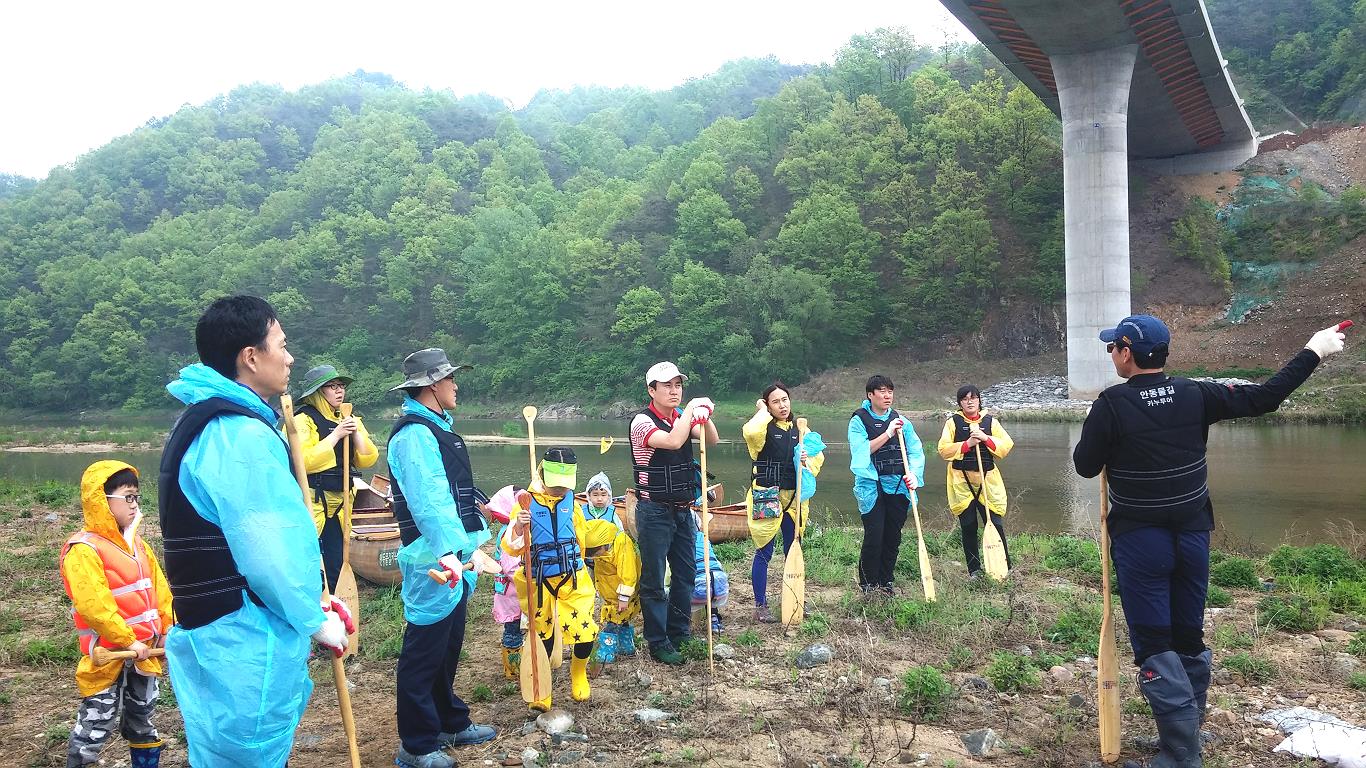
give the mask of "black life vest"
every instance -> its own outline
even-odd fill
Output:
[[[1212,520],[1207,483],[1206,442],[1203,396],[1198,385],[1186,379],[1149,374],[1103,390],[1099,399],[1114,411],[1117,433],[1107,468],[1112,532],[1150,525],[1183,529],[1203,514]]]
[[[953,413],[951,417],[955,425],[954,441],[960,443],[966,441],[970,436],[970,422],[960,413]],[[951,462],[954,469],[974,472],[978,471],[978,450],[974,450]],[[994,468],[994,457],[989,449],[980,446],[981,468],[983,472],[988,472]],[[978,425],[982,431],[988,435],[992,434],[993,417],[989,413],[980,417]]]
[[[487,525],[476,503],[488,500],[474,485],[471,465],[466,446],[460,436],[441,428],[429,419],[412,413],[403,415],[391,429],[390,443],[408,425],[420,425],[430,430],[437,441],[446,479],[464,530],[471,533],[483,530]],[[391,465],[394,516],[399,526],[400,538],[405,547],[421,535],[414,521],[405,497]],[[462,556],[470,553],[456,553]],[[389,451],[390,462],[393,454]]]
[[[700,470],[693,458],[692,444],[690,438],[678,449],[654,448],[648,464],[632,464],[635,487],[643,500],[681,504],[691,503],[699,497],[701,490]],[[657,428],[666,432],[671,431],[672,426],[661,419],[650,407],[640,411],[651,419]]]
[[[251,590],[237,567],[221,528],[202,517],[187,498],[179,483],[179,473],[184,456],[193,441],[213,419],[225,414],[239,414],[259,420],[279,436],[277,427],[255,411],[224,398],[214,397],[190,406],[178,416],[164,445],[159,470],[158,506],[165,553],[165,571],[173,597],[173,607],[178,625],[188,629],[203,626],[238,610],[244,605],[243,594],[259,605],[264,604]],[[249,477],[243,475],[241,492],[250,493]]]
[[[314,499],[323,503],[326,510],[324,491],[341,492],[344,487],[342,472],[344,457],[345,440],[340,440],[333,449],[335,461],[334,467],[307,476],[310,489],[314,490]],[[305,404],[296,409],[296,413],[307,415],[314,423],[318,434],[321,439],[331,433],[339,423],[328,419],[313,405]],[[363,475],[352,463],[350,473],[353,479],[351,487],[355,487],[354,481]]]
[[[584,564],[574,525],[574,498],[572,493],[567,493],[552,508],[544,506],[534,495],[529,508],[531,519],[531,556],[534,578],[539,581],[562,576],[573,576]]]
[[[776,486],[784,490],[794,490],[796,486],[796,472],[794,459],[799,441],[798,431],[794,422],[786,429],[779,428],[776,419],[769,422],[763,448],[753,462],[752,474],[755,485],[762,488],[770,488]]]
[[[883,446],[872,454],[871,458],[873,466],[879,476],[902,476],[906,474],[898,439],[889,439]],[[893,408],[885,419],[878,419],[866,408],[861,407],[852,414],[861,420],[870,441],[882,435],[893,419],[901,418],[898,412]]]

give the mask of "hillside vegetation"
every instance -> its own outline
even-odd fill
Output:
[[[239,290],[266,296],[279,310],[299,365],[335,362],[359,378],[354,396],[364,403],[395,382],[398,363],[412,349],[438,344],[479,367],[465,387],[478,398],[531,392],[602,399],[630,389],[647,363],[670,356],[712,393],[791,378],[857,359],[869,348],[925,343],[971,328],[1005,294],[1049,303],[1062,291],[1060,169],[1056,121],[1029,91],[1003,76],[979,46],[931,50],[894,28],[852,38],[829,67],[802,70],[770,59],[738,61],[667,92],[595,89],[542,93],[517,113],[491,98],[412,91],[381,75],[362,73],[292,92],[255,84],[149,124],[31,185],[12,179],[0,201],[0,406],[58,408],[165,405],[164,385],[193,355],[193,321],[210,299]],[[69,398],[69,382],[86,383],[78,401]]]

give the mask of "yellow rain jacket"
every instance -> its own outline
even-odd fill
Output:
[[[538,636],[543,639],[553,638],[552,617],[557,617],[566,643],[592,642],[600,629],[592,617],[596,595],[594,583],[585,564],[575,571],[550,578],[556,583],[553,591],[547,581],[538,581],[537,605],[539,610],[532,619]],[[517,586],[519,603],[524,614],[530,615],[524,552],[525,538],[514,533],[515,522],[506,526],[499,541],[502,551],[514,556],[523,557],[523,563],[513,575],[513,582]],[[585,535],[587,525],[579,504],[576,500],[573,504],[572,524],[580,555],[587,550]],[[530,490],[533,500],[542,507],[553,508],[561,501],[560,497]]]
[[[607,520],[590,520],[585,523],[584,543],[588,550],[610,544],[610,550],[594,557],[593,576],[598,595],[602,598],[601,619],[603,623],[624,623],[632,619],[639,611],[639,597],[637,590],[641,568],[639,556],[635,545],[629,536]],[[627,599],[628,603],[624,613],[617,610],[618,600],[622,598]]]
[[[948,463],[946,480],[948,501],[951,513],[958,515],[968,508],[973,499],[973,488],[980,488],[980,474],[974,469],[965,472],[954,468],[952,464],[954,460],[962,459],[975,466],[977,457],[975,449],[963,454],[964,441],[955,441],[955,420],[951,417],[946,422],[937,445],[938,454]],[[1003,517],[1007,511],[1007,494],[999,467],[994,467],[986,472],[985,501],[990,511]],[[989,452],[998,460],[1003,458],[1013,449],[1013,441],[997,417],[992,415],[990,436],[994,446],[980,445],[983,452]],[[959,411],[958,415],[962,416],[970,425],[978,423]]]
[[[122,616],[107,575],[107,567],[95,547],[79,542],[66,547],[58,566],[73,604],[73,612],[108,645],[125,647],[137,639],[134,631]],[[162,644],[165,632],[174,624],[171,589],[153,551],[140,536],[131,536],[131,547],[116,523],[103,487],[105,482],[117,472],[134,468],[122,461],[104,460],[92,464],[82,475],[81,494],[84,519],[83,530],[132,555],[140,549],[141,559],[147,564],[162,634],[145,643],[153,646]],[[109,688],[117,681],[123,667],[123,659],[96,666],[89,655],[82,655],[76,670],[76,681],[82,697],[87,697]],[[160,658],[152,657],[137,663],[138,670],[147,675],[160,675],[163,670]]]
[[[317,425],[305,414],[296,414],[294,418],[298,432],[302,439],[301,443],[306,473],[315,474],[336,467],[336,452],[322,441],[323,435],[319,434]],[[354,468],[365,469],[375,465],[379,455],[378,449],[359,416],[353,414],[357,425],[357,432],[351,437],[352,447],[352,464]],[[325,507],[322,501],[314,500],[311,507],[315,524],[320,535],[327,517],[342,514],[343,501],[342,492],[324,491]],[[328,404],[322,392],[318,391],[301,400],[301,404],[311,405],[326,417],[335,421],[340,421],[340,414]],[[351,526],[349,516],[341,519],[343,534],[349,533]]]
[[[756,413],[742,428],[742,434],[752,460],[757,459],[766,442],[768,426],[774,419],[770,412],[766,409]],[[782,517],[754,520],[753,515],[753,495],[750,491],[746,496],[746,509],[751,537],[756,547],[761,548],[776,537],[780,530]],[[795,490],[779,490],[779,506],[798,523],[798,532],[803,532],[809,516],[810,500],[802,501],[799,518],[793,503]],[[813,476],[819,476],[825,457],[823,452],[807,458],[806,466]],[[779,421],[777,426],[783,429],[791,429],[792,421]]]

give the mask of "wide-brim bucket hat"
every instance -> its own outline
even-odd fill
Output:
[[[308,370],[304,377],[300,398],[306,398],[331,381],[338,380],[344,385],[348,385],[355,380],[350,377],[341,375],[333,365],[324,364],[316,366]]]
[[[428,386],[459,372],[473,370],[473,365],[451,365],[444,349],[436,348],[427,348],[410,354],[404,359],[402,369],[405,381],[394,387],[390,391],[414,387]]]

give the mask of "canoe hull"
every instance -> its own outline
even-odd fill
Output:
[[[709,538],[712,543],[719,543],[731,541],[741,541],[749,538],[748,511],[744,502],[727,505],[708,505],[711,516],[709,528]],[[621,520],[627,532],[633,539],[637,539],[636,524],[636,507],[637,499],[634,489],[627,489],[625,497],[625,502],[621,511]],[[701,510],[695,506],[694,510]]]

